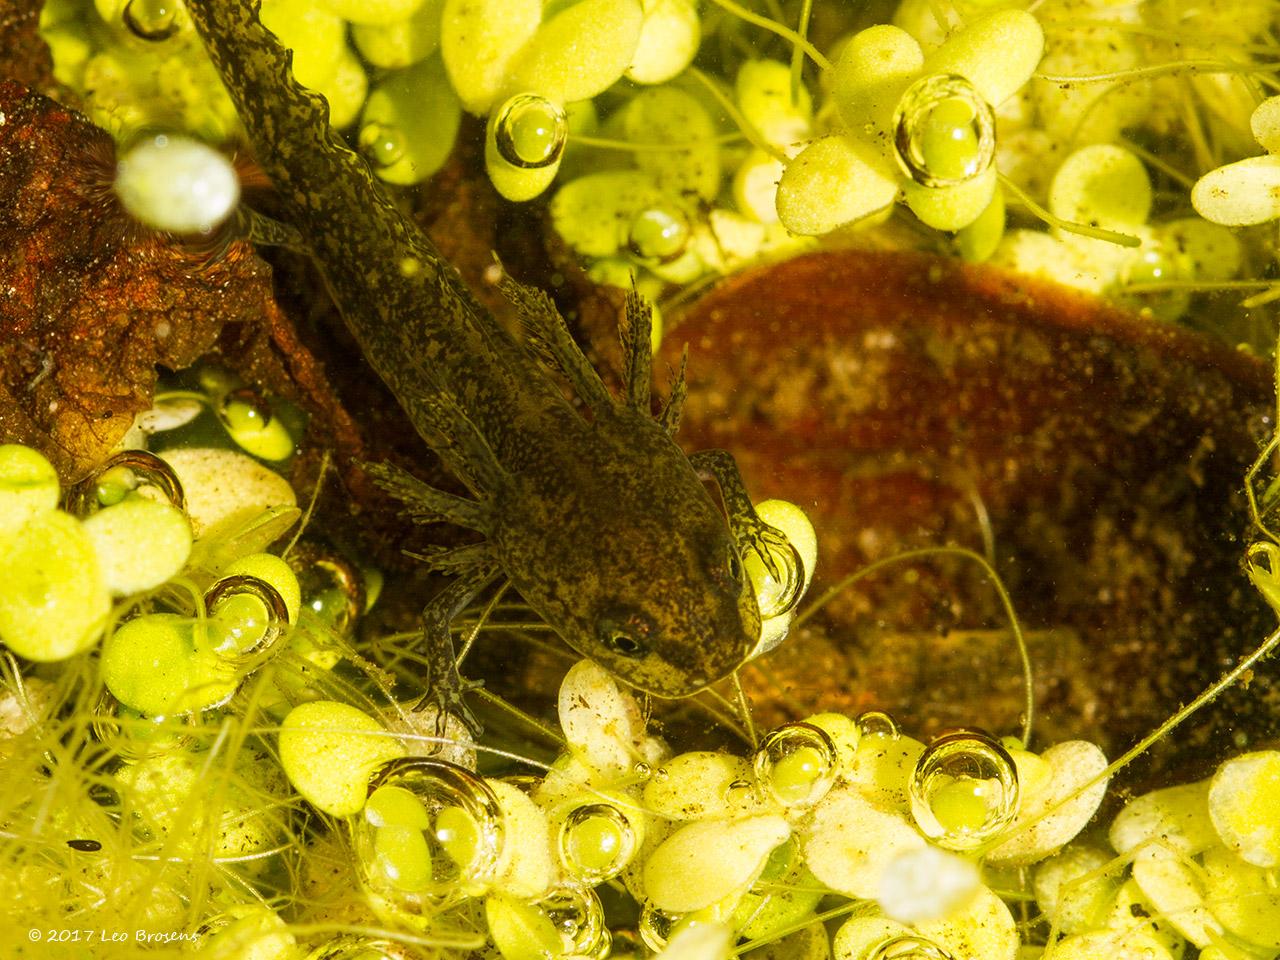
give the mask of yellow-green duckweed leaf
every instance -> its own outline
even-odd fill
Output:
[[[973,19],[951,35],[942,45],[925,57],[923,72],[959,75],[969,80],[988,103],[997,106],[1015,93],[1029,81],[1039,63],[1044,50],[1044,32],[1036,18],[1025,10],[1007,9],[996,11]]]
[[[204,751],[172,750],[134,760],[118,768],[113,776],[125,787],[141,831],[167,843],[166,855],[182,857],[245,857],[276,845],[285,829],[287,789],[274,763],[254,750],[246,750],[233,761],[226,755],[211,755]]]
[[[420,831],[432,828],[430,818],[420,799],[411,791],[403,787],[392,784],[384,784],[373,791],[369,796],[364,807],[363,814],[370,824],[379,828],[390,825],[413,828]]]
[[[660,207],[667,199],[650,174],[634,170],[617,170],[590,174],[572,180],[558,190],[550,205],[552,221],[558,234],[581,255],[591,257],[611,257],[628,244],[631,226],[636,215],[647,209]]]
[[[595,886],[619,874],[633,863],[649,832],[648,825],[655,818],[640,809],[635,798],[628,793],[605,791],[598,793],[593,791],[581,793],[567,800],[552,813],[552,826],[559,861],[564,870],[576,880],[588,885]]]
[[[902,853],[923,848],[925,841],[904,815],[878,808],[854,789],[834,789],[816,806],[802,843],[804,858],[813,874],[824,884],[836,891],[864,899],[875,899],[879,894],[881,878],[888,864]]]
[[[196,685],[195,654],[190,623],[177,615],[158,613],[138,617],[119,626],[104,640],[101,656],[102,681],[119,702],[147,716],[166,716],[187,711],[198,705],[191,699]]]
[[[179,233],[206,233],[225,221],[236,208],[240,195],[239,180],[229,159],[213,148],[191,137],[174,134],[159,134],[144,139],[120,156],[112,189],[123,207],[135,220],[154,229]]]
[[[494,887],[511,896],[534,901],[545,895],[558,878],[557,864],[553,852],[550,827],[546,813],[517,787],[499,780],[487,780],[488,784],[497,797],[504,816],[504,842],[495,871]]]
[[[237,445],[252,455],[264,460],[275,461],[287,459],[294,452],[294,441],[287,428],[278,417],[271,416],[270,412],[253,403],[237,398],[233,398],[220,407],[219,416],[230,436]]]
[[[772,939],[785,929],[793,929],[798,922],[814,912],[823,895],[822,886],[807,868],[800,861],[798,847],[793,837],[772,852],[762,872],[750,892],[739,901],[732,918],[732,924],[746,940]]]
[[[1203,860],[1207,906],[1227,930],[1251,944],[1269,950],[1280,950],[1280,891],[1272,872],[1245,862],[1223,847],[1214,847],[1204,853]]]
[[[296,623],[301,605],[301,592],[299,583],[296,575],[286,561],[272,554],[262,553],[254,553],[238,558],[219,572],[222,577],[242,575],[253,576],[271,585],[280,595],[287,609],[290,623]]]
[[[1106,757],[1097,746],[1086,741],[1067,741],[1055,745],[1043,752],[1042,757],[1051,767],[1052,779],[1043,791],[1021,802],[1017,816],[1004,834],[1007,838],[986,854],[988,862],[1009,866],[1026,865],[1050,856],[1075,837],[1094,815],[1106,791],[1107,779],[1103,778],[1086,789],[1081,788],[1101,774],[1107,765]],[[1022,826],[1054,807],[1055,811],[1026,827]]]
[[[401,69],[420,62],[439,48],[444,0],[423,0],[415,12],[406,19],[376,26],[354,23],[352,29],[352,40],[360,54],[370,65],[386,69]]]
[[[898,195],[899,179],[886,160],[872,148],[857,144],[846,136],[836,134],[822,137],[812,142],[787,164],[777,190],[777,210],[780,221],[791,232],[807,236],[819,236],[887,209]]]
[[[334,701],[315,701],[297,706],[284,718],[279,736],[280,761],[285,773],[298,792],[318,809],[333,816],[352,816],[364,806],[369,778],[375,768],[384,762],[405,755],[405,750],[398,740],[388,735],[378,721],[352,706]]]
[[[1022,942],[1015,921],[1006,904],[987,887],[979,887],[975,895],[962,907],[939,919],[922,921],[913,925],[915,932],[941,945],[957,958],[981,958],[985,960],[1015,960]]]
[[[1220,766],[1212,779],[1207,796],[1207,810],[1217,834],[1225,845],[1245,862],[1261,868],[1273,868],[1280,864],[1280,751],[1269,750],[1243,754],[1226,761]]]
[[[293,52],[292,71],[296,80],[304,86],[316,89],[322,87],[333,75],[338,61],[346,47],[346,23],[324,5],[307,0],[261,0],[260,17],[262,24]]]
[[[896,938],[911,936],[912,929],[892,919],[880,917],[853,917],[843,923],[837,931],[832,942],[832,960],[868,960],[879,945]]]
[[[633,722],[639,718],[638,709],[629,694],[625,693],[605,670],[592,662],[583,660],[576,664],[565,676],[559,692],[559,720],[571,751],[601,775],[607,777],[618,777],[628,772],[633,764],[633,746],[636,732]]]
[[[332,78],[316,89],[328,101],[330,123],[334,128],[343,129],[353,124],[359,115],[368,93],[369,79],[359,59],[350,48],[344,47],[338,61]],[[277,435],[273,441],[277,450],[282,448],[284,438]]]
[[[195,538],[200,539],[211,533],[228,532],[276,506],[296,507],[296,494],[285,479],[244,454],[235,451],[213,448],[184,448],[164,451],[161,456],[171,466],[181,482],[186,496],[187,511]]]
[[[906,203],[921,221],[937,230],[958,231],[973,224],[991,204],[997,185],[996,169],[992,167],[972,179],[949,186],[927,187],[908,179],[902,183]]]
[[[1223,929],[1205,904],[1205,890],[1202,871],[1187,861],[1156,845],[1140,850],[1133,864],[1133,878],[1156,913],[1171,924],[1179,933],[1197,947],[1205,947]]]
[[[1270,153],[1280,152],[1280,96],[1272,96],[1262,101],[1254,110],[1250,118],[1251,131],[1259,144]]]
[[[485,900],[485,914],[490,936],[504,960],[550,960],[563,952],[561,936],[551,919],[535,905],[504,897],[492,896]]]
[[[1206,220],[1226,226],[1240,226],[1264,223],[1280,217],[1280,156],[1268,154],[1263,156],[1249,158],[1214,169],[1200,178],[1192,189],[1191,198],[1193,207]]]
[[[1190,217],[1159,224],[1156,228],[1156,237],[1173,249],[1180,260],[1189,266],[1191,276],[1199,280],[1216,281],[1231,279],[1239,273],[1244,261],[1244,254],[1241,242],[1230,229],[1204,220],[1198,217]]]
[[[673,820],[703,820],[740,816],[758,807],[756,793],[750,786],[753,778],[752,765],[743,758],[723,753],[692,751],[678,755],[670,760],[644,785],[644,806],[659,816]]]
[[[848,776],[853,770],[861,737],[861,731],[853,719],[843,714],[825,712],[804,718],[804,722],[822,729],[828,736],[836,749],[837,771],[841,776]]]
[[[225,925],[216,926],[209,934],[198,941],[200,955],[208,960],[296,960],[298,955],[296,939],[283,920],[273,911],[263,906],[251,904],[234,906],[217,919],[226,920]]]
[[[710,922],[693,924],[682,927],[673,935],[665,948],[656,955],[655,960],[728,960],[732,956],[731,949],[734,939],[733,931],[723,923]]]
[[[752,654],[756,656],[776,648],[786,637],[795,614],[799,598],[806,592],[811,581],[817,557],[816,538],[812,525],[802,509],[788,501],[768,500],[754,506],[761,520],[781,531],[798,553],[802,568],[799,592],[790,609],[782,614],[762,620],[760,641]],[[744,566],[755,588],[758,606],[763,611],[777,608],[786,584],[775,581],[756,553],[749,553],[744,559]],[[792,565],[792,557],[776,552],[774,562],[784,569]]]
[[[863,731],[858,744],[854,766],[850,779],[862,795],[877,806],[910,816],[908,786],[918,760],[925,750],[925,745],[919,741],[901,734],[894,736],[881,733],[868,733]]]
[[[753,59],[743,63],[739,69],[735,83],[735,92],[738,105],[744,116],[769,144],[784,148],[809,137],[812,118],[812,97],[802,83],[798,96],[793,103],[790,66],[777,60]]]
[[[677,914],[698,910],[746,890],[763,868],[770,853],[790,835],[790,827],[782,817],[769,815],[742,819],[693,822],[670,834],[647,860],[644,869],[644,889],[649,899],[658,909]]]
[[[1088,931],[1098,926],[1114,901],[1123,871],[1118,867],[1108,873],[1103,871],[1115,858],[1103,849],[1085,845],[1069,845],[1065,850],[1035,867],[1034,888],[1037,903],[1045,916],[1065,935]]]
[[[538,29],[543,11],[542,0],[445,0],[440,35],[440,48],[453,88],[467,111],[479,115],[486,114],[497,98],[507,87],[508,72],[513,60]]]
[[[440,57],[431,56],[405,69],[388,74],[370,92],[361,115],[359,141],[361,151],[369,160],[376,175],[387,183],[410,185],[428,178],[442,167],[453,148],[461,118],[461,106],[450,85]]]
[[[640,0],[581,0],[558,12],[542,25],[511,66],[503,88],[508,92],[531,91],[562,103],[595,97],[620,79],[631,63],[639,42],[644,16]]]
[[[1096,960],[1104,957],[1108,960],[1175,960],[1174,955],[1162,944],[1143,930],[1108,930],[1082,933],[1067,937],[1055,944],[1053,950],[1054,960]]]
[[[36,661],[59,661],[84,651],[95,645],[110,610],[110,599],[93,540],[79,520],[59,510],[40,512],[17,529],[0,537],[0,581],[5,587],[0,593],[0,640],[17,655]]]
[[[1049,208],[1054,215],[1065,220],[1117,230],[1133,229],[1145,223],[1150,212],[1152,200],[1150,179],[1141,160],[1129,150],[1109,144],[1095,144],[1073,152],[1063,163],[1055,175],[1049,192]]]
[[[997,187],[987,208],[971,223],[961,229],[956,239],[958,252],[965,260],[974,263],[980,263],[989,259],[995,252],[1004,234],[1006,223],[1006,210],[1002,190]]]
[[[1209,784],[1208,780],[1148,792],[1131,801],[1113,820],[1109,832],[1110,843],[1119,853],[1128,853],[1145,843],[1156,841],[1169,850],[1188,855],[1196,854],[1219,842],[1208,808]]]
[[[718,131],[710,114],[696,97],[675,86],[664,86],[643,90],[624,108],[622,120],[624,135],[628,141],[639,144],[660,144],[697,143],[681,150],[643,150],[636,153],[635,160],[640,169],[650,174],[658,188],[669,197],[696,195],[707,201],[714,200],[718,193],[721,179],[720,148],[714,139]]]
[[[432,879],[432,868],[430,847],[421,829],[389,823],[376,829],[374,840],[374,852],[376,859],[376,869],[392,886],[405,891],[415,891],[423,889]]]
[[[733,203],[741,213],[765,224],[778,223],[776,200],[778,183],[785,168],[781,161],[756,147],[737,168],[733,180]]]
[[[0,445],[0,534],[13,532],[29,520],[56,508],[60,491],[57,473],[47,459],[35,449],[16,444]]]
[[[181,571],[191,551],[192,531],[186,515],[171,504],[139,495],[131,495],[118,503],[100,510],[83,520],[83,528],[92,541],[106,585],[115,595],[127,595],[158,587]]]
[[[644,18],[637,47],[626,73],[627,78],[639,84],[659,84],[672,79],[685,69],[697,53],[701,38],[701,23],[695,3],[691,0],[644,0]]]
[[[831,93],[841,117],[854,135],[887,136],[900,96],[918,76],[924,64],[924,55],[920,45],[910,34],[896,26],[877,25],[858,32],[845,44],[833,69]]]
[[[514,202],[530,201],[549,187],[559,170],[568,131],[567,115],[559,104],[537,94],[523,93],[510,98],[491,112],[486,129],[485,150],[485,167],[491,181],[501,195]]]
[[[320,4],[342,19],[353,23],[385,27],[402,21],[412,16],[424,6],[424,0],[320,0]],[[431,6],[429,0],[425,5]]]

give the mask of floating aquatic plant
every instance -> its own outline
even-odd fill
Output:
[[[527,733],[473,742],[457,724],[413,709],[417,664],[405,638],[358,633],[375,594],[289,540],[301,518],[293,488],[272,468],[295,454],[296,433],[243,385],[212,380],[209,389],[163,393],[128,440],[159,455],[126,454],[62,499],[54,467],[28,447],[0,447],[0,636],[9,652],[3,662],[0,827],[5,934],[15,952],[65,947],[95,956],[159,956],[186,937],[207,955],[269,960],[488,955],[517,960],[660,953],[671,960],[721,960],[733,954],[854,960],[1139,957],[1270,958],[1280,951],[1273,802],[1280,754],[1260,748],[1223,760],[1209,779],[1145,793],[1091,832],[1109,782],[1140,750],[1111,763],[1090,741],[1032,742],[1030,708],[1017,731],[956,730],[926,742],[910,737],[911,718],[814,712],[756,737],[746,708],[736,749],[678,750],[641,702],[592,663],[575,664],[560,681],[555,723],[499,705]],[[1270,221],[1269,156],[1240,161],[1242,115],[1270,150],[1268,10],[1200,36],[1205,12],[1174,0],[1116,8],[1061,0],[992,12],[977,4],[902,4],[895,22],[810,41],[811,4],[614,0],[481,3],[264,0],[263,21],[293,49],[297,77],[327,97],[331,115],[388,185],[421,183],[447,163],[467,112],[484,119],[484,167],[497,192],[517,203],[548,195],[551,226],[596,281],[666,296],[705,277],[808,245],[787,231],[938,248],[1039,273],[1178,318],[1202,289],[1230,284],[1272,253],[1267,240],[1190,218],[1188,207],[1229,226]],[[234,143],[238,123],[178,3],[47,3],[42,23],[62,80],[125,145],[150,126],[217,144]],[[158,193],[153,139],[123,155],[116,186],[127,214],[157,230],[207,233],[237,202],[229,164],[194,146],[195,178],[217,187],[189,210]],[[773,500],[758,510],[788,537],[812,577],[818,537],[797,506]],[[1274,544],[1265,538],[1249,552],[1248,576],[1272,603],[1278,596]],[[213,446],[166,445],[164,434],[207,413],[225,431]],[[1142,744],[1163,736],[1270,651],[1274,637]],[[748,571],[762,606],[792,591],[759,562]],[[464,627],[533,636],[529,624],[500,625],[498,600]],[[766,620],[757,655],[783,643],[795,611]]]

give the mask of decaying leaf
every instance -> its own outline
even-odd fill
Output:
[[[246,244],[233,241],[219,257],[197,252],[175,240],[133,227],[115,204],[109,189],[114,166],[114,147],[109,137],[82,117],[16,83],[0,81],[0,329],[0,438],[40,447],[66,477],[73,477],[101,458],[126,431],[136,413],[148,407],[158,364],[173,369],[185,367],[212,348],[225,324],[260,324],[271,301],[270,272]]]

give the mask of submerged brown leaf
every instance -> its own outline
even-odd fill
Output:
[[[158,366],[182,369],[212,348],[225,324],[260,324],[271,298],[269,271],[245,244],[233,243],[218,257],[132,227],[115,203],[109,189],[114,169],[114,148],[109,136],[80,116],[14,82],[0,82],[0,284],[0,438],[39,446],[65,476],[76,476],[102,457],[124,434],[136,413],[148,407]]]
[[[723,447],[735,452],[755,496],[790,498],[812,513],[821,552],[811,600],[853,570],[904,550],[954,544],[992,555],[1029,632],[1045,738],[1101,737],[1113,752],[1152,727],[1267,635],[1273,621],[1240,570],[1248,529],[1242,478],[1272,424],[1271,371],[1262,361],[1058,286],[927,256],[846,252],[814,255],[733,277],[691,308],[663,347],[668,363],[689,343],[689,394],[681,439],[689,448]],[[807,709],[890,709],[917,733],[974,722],[1005,734],[1017,732],[1021,699],[1021,669],[997,596],[978,565],[952,556],[893,565],[851,588],[747,676],[767,724]],[[1175,738],[1203,755],[1275,736],[1280,687],[1274,667]]]

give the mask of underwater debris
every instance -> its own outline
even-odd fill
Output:
[[[6,439],[39,445],[66,477],[76,477],[103,459],[128,430],[135,415],[149,407],[159,365],[180,370],[214,349],[224,328],[261,325],[271,299],[269,271],[246,244],[236,243],[221,257],[202,266],[178,245],[157,243],[152,235],[133,230],[109,198],[114,169],[114,146],[106,134],[75,113],[11,81],[0,81],[0,238],[0,298],[0,426]]]
[[[1272,413],[1271,373],[1258,359],[1138,318],[1061,287],[920,254],[818,253],[739,274],[684,311],[671,344],[689,343],[690,391],[684,422],[693,444],[733,445],[758,490],[810,503],[819,539],[819,593],[855,570],[904,550],[958,543],[981,553],[996,543],[995,562],[1029,631],[1039,690],[1055,738],[1090,735],[1112,751],[1132,742],[1265,628],[1270,614],[1242,581],[1240,559],[1249,519],[1240,485]],[[778,684],[845,711],[879,708],[914,717],[930,733],[961,724],[1001,729],[1022,710],[1018,664],[997,596],[976,564],[938,556],[891,567],[835,598],[802,639],[744,675],[758,712],[776,722],[791,714]],[[1272,736],[1278,687],[1261,672],[1248,691],[1231,694],[1194,732],[1181,735],[1161,762],[1181,769],[1197,753],[1216,762],[1225,736]],[[677,363],[674,345],[661,354]]]

